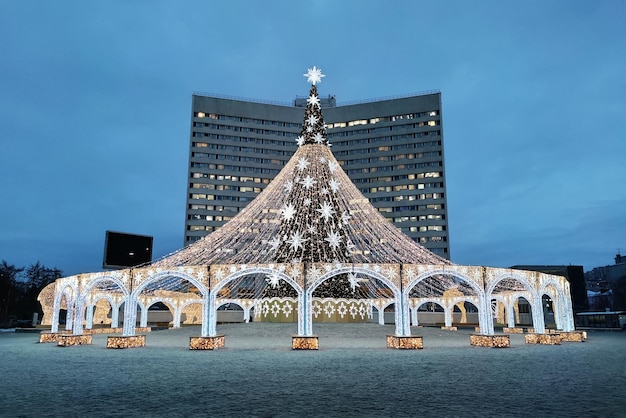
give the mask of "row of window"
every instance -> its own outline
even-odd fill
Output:
[[[297,137],[299,133],[293,132],[272,130],[268,129],[261,129],[244,126],[237,126],[227,125],[213,124],[198,122],[194,122],[192,127],[199,128],[207,128],[215,130],[227,130],[231,131],[238,132],[252,133],[262,135],[271,135],[293,137]],[[200,137],[204,136],[208,136],[207,133],[195,131],[193,134],[194,137],[198,136]]]
[[[243,137],[230,135],[218,134],[202,132],[194,131],[191,136],[197,138],[202,138],[206,137],[214,139],[230,140],[234,141],[247,142],[252,142],[269,144],[280,145],[285,146],[286,144],[290,145],[294,143],[291,141],[286,142],[282,141]],[[279,136],[284,136],[290,138],[296,138],[300,135],[298,133],[288,132],[284,132]],[[268,131],[258,132],[265,135],[273,133]]]
[[[221,154],[213,154],[198,152],[192,152],[192,158],[205,158],[215,160],[224,160],[242,162],[256,163],[261,164],[275,164],[284,165],[286,161],[278,159],[267,159],[255,157],[248,156],[244,156]]]
[[[429,204],[423,205],[402,206],[390,208],[378,208],[379,212],[386,213],[412,211],[441,210],[445,208],[445,205],[441,204]],[[239,208],[234,206],[210,205],[194,203],[189,203],[188,208],[192,210],[200,210],[234,212],[238,212]],[[420,221],[445,219],[445,215],[439,214],[431,214],[427,215],[412,216],[408,219],[411,221]]]
[[[384,213],[400,212],[409,211],[416,211],[437,210],[441,210],[445,209],[445,204],[428,204],[426,205],[413,205],[409,206],[387,207],[379,207],[377,211]]]
[[[440,125],[440,121],[429,121],[433,123],[424,124],[423,122],[417,123],[413,123],[406,125],[387,126],[373,129],[353,129],[348,131],[330,132],[327,134],[329,139],[345,136],[364,135],[369,135],[384,132],[396,131],[408,129],[422,128],[425,126],[436,126]],[[439,130],[434,131],[414,132],[418,136],[439,135]]]
[[[203,199],[213,201],[211,200],[223,201],[227,201],[246,202],[250,201],[254,199],[254,197],[238,196],[215,195],[196,193],[190,193],[189,196],[190,199]]]
[[[410,114],[397,115],[344,122],[338,122],[328,125],[329,128],[338,128],[370,124],[374,124],[382,122],[395,122],[401,120],[410,120],[415,118],[428,117],[434,117],[439,115],[439,110],[431,110],[429,111],[412,113]],[[244,123],[253,123],[265,125],[270,125],[288,127],[300,128],[302,124],[289,122],[269,120],[242,117],[236,116],[222,115],[211,113],[200,112],[194,112],[193,116],[200,119],[205,118],[216,120],[223,120]]]
[[[204,183],[190,183],[190,188],[200,189],[219,190],[231,190],[241,192],[249,192],[260,193],[261,189],[260,187],[244,186],[236,186],[220,184]]]
[[[444,193],[421,193],[423,194],[411,195],[389,196],[376,197],[368,199],[373,203],[384,202],[397,202],[406,200],[409,201],[433,199],[431,200],[444,199]],[[252,200],[252,197],[238,196],[215,195],[199,193],[190,193],[188,198],[192,199],[221,200],[226,200],[244,202]],[[235,187],[224,185],[218,185],[223,188],[217,190],[233,190],[237,188]]]
[[[227,165],[223,164],[206,163],[192,162],[191,165],[192,168],[215,169],[220,170],[227,170],[239,172],[261,173],[272,174],[278,174],[280,170],[276,169],[263,168],[244,166]]]
[[[400,164],[396,166],[370,167],[361,168],[357,169],[353,169],[347,170],[347,175],[358,174],[362,174],[382,172],[392,171],[396,171],[408,169],[418,169],[434,167],[442,167],[442,161],[436,161],[434,162],[427,162],[412,164]]]
[[[384,192],[398,191],[407,190],[419,190],[431,188],[443,188],[443,182],[435,182],[433,183],[404,184],[393,186],[381,186],[369,188],[363,188],[359,189],[362,193],[367,194],[371,193]]]
[[[211,143],[199,142],[192,142],[192,147],[199,148],[205,148],[219,150],[229,151],[239,153],[249,153],[264,154],[285,155],[289,156],[293,154],[292,152],[281,150],[271,149],[265,148],[245,147],[233,145],[228,145]]]
[[[211,139],[217,140],[232,141],[242,143],[248,143],[261,144],[281,146],[289,146],[295,148],[296,145],[295,140],[283,141],[279,140],[245,137],[207,133],[193,132],[192,137],[207,137]],[[299,135],[295,134],[294,133],[293,138],[295,138]]]
[[[198,179],[203,178],[212,180],[240,182],[251,182],[259,184],[270,184],[271,178],[264,178],[248,176],[239,176],[218,174],[214,174],[198,172],[192,172],[189,177]],[[393,176],[355,179],[355,183],[360,183],[386,182],[432,178],[438,178],[442,177],[442,172],[427,172],[425,173],[409,174]],[[436,183],[410,184],[405,184],[394,186],[380,186],[376,188],[364,188],[360,189],[362,193],[374,193],[378,191],[389,191],[410,190],[426,188],[436,188],[443,187],[443,182]]]
[[[272,180],[268,178],[264,178],[245,176],[218,175],[214,174],[200,173],[195,172],[190,174],[192,178],[204,178],[214,180],[228,180],[236,182],[240,181],[245,183],[246,182],[251,182],[261,184],[259,183],[268,184]]]
[[[447,242],[447,237],[443,236],[428,236],[426,237],[415,237],[414,240],[419,243],[424,244],[430,242]],[[202,231],[211,232],[218,228],[218,227],[206,225],[187,225],[186,231],[195,231],[193,232]],[[409,232],[420,232],[416,229],[419,227],[400,227],[399,230],[406,233]],[[218,217],[220,221],[227,221],[231,219],[230,217],[221,217],[217,216],[215,220],[218,221]],[[187,237],[187,241],[195,241],[200,237]]]
[[[443,236],[431,236],[427,237],[419,237],[415,238],[415,241],[421,244],[424,244],[429,242],[447,242],[447,237]],[[444,252],[442,253],[448,252],[446,248],[442,249],[430,249],[431,252],[440,253]],[[414,232],[407,228],[398,228],[403,232]],[[444,250],[442,251],[434,251],[436,250]]]
[[[410,201],[417,200],[422,200],[431,199],[435,200],[444,198],[444,193],[422,193],[424,194],[412,195],[388,196],[369,198],[370,202],[375,203],[380,202],[384,202],[397,201],[395,202],[406,200]]]
[[[190,231],[205,231],[212,232],[214,229],[214,227],[212,226],[198,225],[187,225],[187,230]]]
[[[213,215],[205,215],[196,214],[192,215],[188,215],[188,220],[210,221],[210,222],[214,221],[216,222],[227,221],[231,219],[232,217],[220,215],[215,216]]]
[[[441,130],[426,132],[358,139],[345,141],[332,141],[332,144],[337,147],[350,147],[350,150],[338,151],[334,153],[339,156],[343,155],[373,152],[377,152],[377,148],[353,148],[357,145],[366,144],[373,144],[383,142],[396,142],[404,140],[410,140],[427,136],[440,135]],[[217,134],[198,132],[192,132],[193,138],[206,138],[223,141],[231,141],[239,143],[250,143],[295,148],[295,141],[290,140],[286,141]],[[284,151],[270,150],[258,148],[247,148],[220,144],[214,144],[198,141],[193,141],[191,146],[200,148],[207,147],[213,149],[231,150],[238,152],[261,152],[265,153],[274,152],[283,152],[283,155],[290,155],[291,151]],[[424,141],[401,144],[390,146],[388,150],[394,150],[441,146],[441,140],[434,141]],[[298,135],[294,134],[289,136],[295,139]],[[243,148],[239,151],[237,148]]]
[[[395,160],[437,157],[441,157],[441,151],[431,151],[429,152],[425,152],[413,153],[390,155],[358,159],[346,160],[339,161],[340,165],[366,164],[370,163],[391,161]]]
[[[408,120],[416,118],[425,117],[433,117],[439,115],[439,110],[432,110],[430,111],[413,113],[411,114],[389,116],[387,117],[380,117],[368,119],[350,121],[346,122],[336,122],[332,124],[328,124],[327,126],[329,129],[338,128],[342,128],[346,127],[370,124],[375,124],[381,122],[395,122],[401,120]]]
[[[238,212],[239,208],[238,207],[230,206],[213,205],[195,204],[189,204],[188,207],[193,210],[203,210],[216,211],[223,212],[221,211],[230,212]]]
[[[363,143],[367,143],[367,140],[354,140],[356,141],[338,142],[333,145],[344,145],[348,144],[352,147],[347,150],[337,150],[332,152],[337,156],[343,156],[356,154],[371,153],[377,152],[380,147],[374,148],[355,148],[356,142]],[[414,149],[430,147],[441,147],[441,141],[426,141],[424,142],[420,142],[392,145],[387,147],[386,151],[394,151]],[[371,138],[369,143],[376,142],[386,142],[398,140],[398,137],[395,136],[391,137],[385,137]]]
[[[283,126],[284,127],[301,128],[301,124],[297,123],[278,121],[260,119],[240,117],[236,116],[220,115],[211,113],[199,112],[194,112],[194,117],[199,118],[209,118],[215,120],[225,120],[234,122],[249,123],[253,123],[265,125]]]
[[[410,180],[420,179],[427,178],[438,178],[443,176],[443,172],[426,172],[424,173],[417,173],[398,175],[366,178],[362,178],[352,179],[353,183],[357,184],[365,183],[384,182],[388,182]]]

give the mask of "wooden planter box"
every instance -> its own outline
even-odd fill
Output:
[[[144,335],[122,336],[117,336],[107,336],[107,344],[106,348],[120,349],[144,347],[146,339]]]
[[[92,344],[92,335],[90,334],[73,335],[67,334],[59,335],[58,338],[57,345],[61,347],[73,346],[80,345],[87,345]]]
[[[318,335],[308,336],[301,336],[293,335],[292,338],[292,350],[318,350],[319,346]]]
[[[225,346],[225,335],[217,335],[215,336],[208,336],[204,337],[200,336],[196,337],[190,337],[189,350],[214,350]]]
[[[475,346],[481,347],[502,348],[510,348],[510,340],[509,335],[483,335],[471,334],[470,337],[470,345]]]
[[[401,349],[423,349],[423,337],[419,336],[405,336],[387,335],[386,344],[388,348]]]

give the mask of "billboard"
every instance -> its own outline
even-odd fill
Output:
[[[131,267],[152,262],[152,257],[153,237],[149,236],[110,231],[106,231],[103,265],[104,269],[118,269]]]

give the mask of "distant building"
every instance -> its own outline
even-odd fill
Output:
[[[441,106],[441,93],[432,93],[336,106],[335,97],[321,98],[328,137],[333,153],[355,185],[386,218],[415,241],[442,257],[450,259]],[[220,227],[241,210],[260,193],[279,172],[297,149],[296,138],[300,135],[306,98],[296,98],[292,105],[194,94],[192,100],[190,147],[184,245],[190,244]]]
[[[585,273],[585,279],[592,290],[603,288],[610,288],[612,284],[614,284],[620,279],[626,277],[626,256],[622,256],[618,251],[614,259],[616,264],[593,268],[592,270]]]
[[[587,286],[591,309],[597,310],[610,309],[626,309],[626,256],[622,256],[618,251],[614,259],[616,264],[601,267],[597,267],[585,273],[585,278]]]
[[[534,271],[556,275],[563,276],[569,281],[572,303],[574,312],[586,311],[589,307],[587,296],[587,291],[585,283],[585,274],[582,266],[562,265],[517,265],[510,268],[517,269]]]

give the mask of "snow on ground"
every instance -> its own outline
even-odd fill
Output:
[[[431,328],[413,328],[413,334],[424,336],[425,350],[394,350],[385,348],[385,335],[394,333],[394,325],[360,324],[313,324],[320,341],[320,351],[291,351],[291,336],[297,332],[296,324],[251,323],[218,325],[218,333],[226,334],[226,348],[214,351],[188,351],[189,337],[200,335],[199,326],[147,333],[147,347],[122,350],[105,349],[106,335],[95,335],[90,346],[58,347],[54,344],[38,344],[38,334],[0,333],[0,416],[121,416],[178,417],[201,416],[500,416],[624,416],[626,409],[626,333],[593,332],[586,343],[565,343],[560,346],[525,345],[523,335],[511,335],[512,348],[506,349],[478,348],[469,345],[469,329],[452,332]]]

